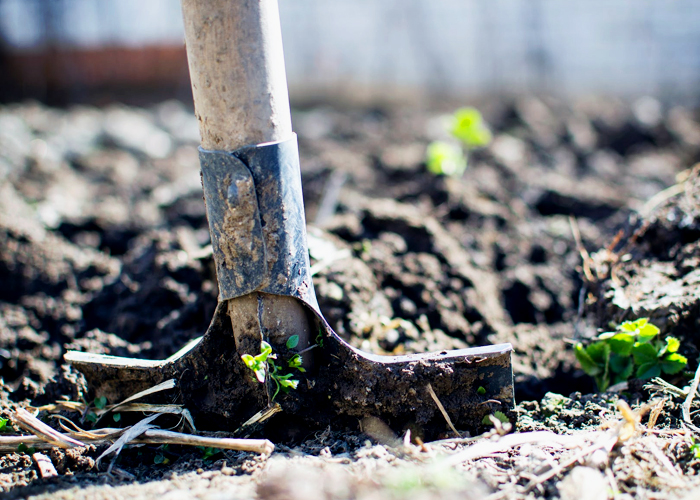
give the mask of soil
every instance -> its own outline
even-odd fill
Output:
[[[680,394],[632,381],[623,393],[596,394],[594,382],[577,365],[571,345],[629,318],[648,317],[667,334],[678,336],[690,367],[668,381],[682,388],[697,366],[699,338],[700,182],[694,166],[700,159],[700,119],[693,110],[644,99],[631,105],[603,98],[567,103],[550,98],[478,103],[495,135],[490,146],[470,153],[468,170],[458,178],[430,174],[423,163],[426,144],[443,134],[439,116],[454,106],[343,108],[316,105],[295,110],[293,120],[299,139],[311,261],[320,307],[332,327],[352,345],[380,355],[435,351],[512,342],[519,432],[549,430],[569,436],[611,425],[620,397],[638,409],[660,394],[667,398],[655,422],[672,437],[654,445],[667,457],[666,473],[644,468],[643,438],[610,451],[603,465],[582,459],[526,491],[524,485],[552,468],[566,450],[522,446],[444,468],[441,458],[470,449],[471,440],[397,446],[392,431],[381,426],[306,428],[276,436],[277,451],[269,458],[242,452],[207,454],[184,447],[139,446],[123,450],[111,474],[94,461],[107,446],[46,452],[60,475],[42,480],[31,455],[19,452],[0,455],[0,488],[10,498],[320,498],[484,498],[580,498],[581,485],[605,484],[605,497],[680,498],[700,483],[695,477],[699,462],[688,431],[682,431]],[[147,109],[122,106],[50,108],[33,102],[0,107],[0,408],[6,418],[16,406],[36,407],[64,400],[92,402],[95,396],[62,357],[68,349],[162,360],[205,331],[217,305],[217,287],[198,169],[198,131],[191,110],[171,100]],[[90,426],[74,412],[62,413],[83,426]],[[284,428],[284,414],[273,417]]]

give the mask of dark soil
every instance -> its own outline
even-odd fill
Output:
[[[700,121],[686,108],[663,109],[657,117],[616,101],[594,100],[572,104],[531,98],[508,103],[484,103],[480,106],[495,134],[491,145],[470,155],[468,169],[460,179],[430,175],[422,162],[427,143],[438,136],[435,110],[393,106],[374,109],[315,107],[296,111],[293,120],[299,139],[312,265],[319,267],[313,279],[322,312],[337,333],[362,350],[385,354],[434,351],[506,342],[514,344],[515,395],[525,415],[541,411],[547,393],[592,395],[596,387],[576,365],[570,341],[593,336],[598,326],[646,315],[664,329],[684,338],[683,351],[693,362],[698,356],[700,301],[697,295],[700,223],[697,171],[688,171],[700,158]],[[145,110],[125,107],[51,109],[35,103],[0,107],[0,407],[7,413],[15,404],[36,405],[91,397],[78,375],[61,361],[67,349],[162,360],[205,331],[216,307],[217,288],[198,170],[196,124],[189,110],[173,101]],[[0,488],[19,496],[69,489],[75,480],[82,485],[144,483],[210,469],[237,481],[238,494],[255,495],[254,488],[241,477],[263,467],[252,454],[228,453],[205,462],[184,448],[169,453],[169,466],[152,466],[156,446],[124,451],[120,466],[124,476],[106,477],[93,466],[99,450],[88,450],[78,458],[55,452],[50,455],[60,474],[78,474],[47,481],[38,480],[29,455],[6,454],[0,463]],[[287,443],[301,453],[339,455],[354,463],[369,452],[366,435],[332,429],[315,451],[313,434]],[[592,257],[593,280],[581,273],[581,256],[571,226],[578,228],[587,250],[607,249]],[[260,498],[289,498],[290,478],[260,483]],[[681,193],[644,207],[655,194],[675,184],[678,176],[691,178]],[[360,497],[369,491],[362,481],[355,485],[338,480]],[[598,425],[600,419],[583,416],[573,426]],[[330,471],[323,488],[333,490]],[[638,210],[649,212],[646,218],[632,216]],[[146,489],[138,495],[163,494]]]

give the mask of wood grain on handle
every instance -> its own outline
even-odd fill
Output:
[[[244,146],[288,139],[292,132],[290,112],[277,0],[182,0],[185,35],[192,88],[203,148],[211,150],[232,151]]]

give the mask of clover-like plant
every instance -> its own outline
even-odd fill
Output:
[[[576,357],[584,371],[595,379],[598,389],[603,392],[611,385],[626,381],[633,376],[644,381],[665,374],[677,374],[687,366],[687,359],[677,352],[681,344],[677,338],[669,336],[662,340],[657,337],[660,332],[659,328],[649,322],[647,317],[634,321],[623,322],[615,331],[600,334],[596,341],[585,346],[580,342],[574,348]]]
[[[246,354],[240,356],[246,366],[251,369],[260,383],[264,383],[268,374],[275,385],[275,391],[272,397],[273,401],[280,391],[286,393],[297,388],[300,380],[292,379],[294,373],[282,373],[282,368],[276,364],[277,355],[272,353],[272,348],[269,343],[262,341],[260,354],[253,356]],[[296,369],[303,373],[305,370],[302,366],[303,359],[300,354],[295,354],[286,362],[289,368]],[[286,345],[287,349],[292,349],[298,345],[299,339],[299,335],[293,335],[287,340]]]

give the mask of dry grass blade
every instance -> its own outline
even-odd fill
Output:
[[[700,433],[700,429],[692,423],[690,411],[692,403],[695,397],[698,387],[700,383],[700,364],[696,370],[694,378],[691,385],[687,396],[682,406],[682,411],[683,419],[686,425],[691,429],[696,432]]]
[[[14,419],[21,427],[35,435],[41,439],[56,446],[66,449],[75,447],[86,446],[83,442],[79,441],[57,431],[39,420],[27,411],[22,408],[18,408],[14,415]]]
[[[149,395],[166,390],[174,389],[176,385],[176,379],[170,379],[148,389],[139,392],[127,398],[121,402],[109,408],[109,411],[114,411],[118,408],[129,403],[137,400]]]
[[[426,388],[432,399],[433,399],[445,420],[450,428],[458,438],[462,437],[453,424],[443,405],[442,404],[434,391],[430,383],[428,383]]]
[[[150,423],[162,414],[155,414],[142,420],[133,426],[126,429],[125,431],[117,441],[98,457],[97,462],[98,466],[102,458],[114,452],[115,454],[115,459],[111,462],[107,472],[110,473],[116,459],[124,446],[125,445],[139,436],[146,431],[155,427],[155,426]]]

